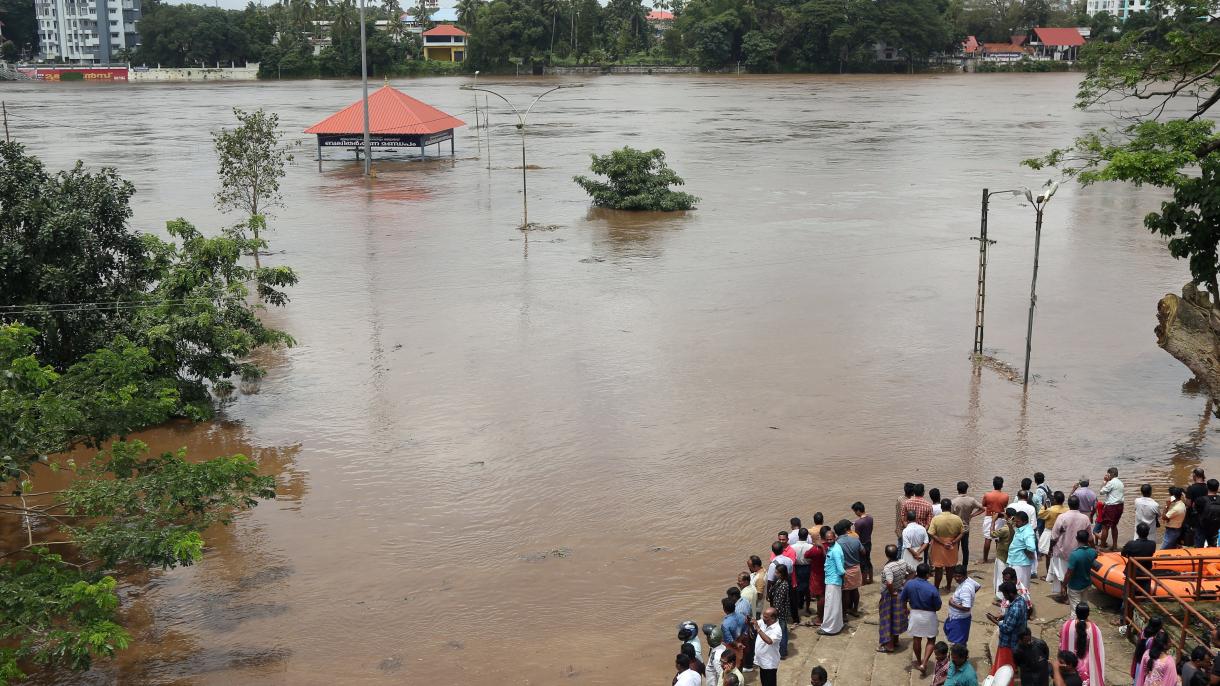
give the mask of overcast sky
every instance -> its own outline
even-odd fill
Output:
[[[194,2],[185,2],[182,0],[166,0],[172,4],[209,4],[221,7],[233,9],[241,9],[245,7],[249,0],[198,0]],[[444,8],[454,6],[456,0],[440,0],[440,7]],[[271,0],[264,0],[260,3],[259,0],[255,0],[256,4],[264,4],[268,5],[273,4]],[[380,4],[375,0],[366,0],[370,5],[375,4]],[[411,3],[402,3],[404,7]]]

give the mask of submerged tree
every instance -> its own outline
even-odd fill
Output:
[[[235,107],[233,111],[241,125],[233,129],[223,129],[214,135],[214,143],[218,156],[218,174],[221,189],[216,193],[217,206],[224,212],[239,211],[247,216],[243,227],[253,235],[255,242],[253,249],[256,268],[261,266],[259,255],[260,247],[265,247],[261,242],[260,231],[265,231],[268,211],[282,203],[278,185],[285,174],[285,166],[293,157],[281,142],[282,136],[278,128],[278,115],[260,109],[250,113]]]
[[[683,185],[684,181],[665,163],[665,153],[659,149],[644,152],[627,146],[602,156],[592,155],[591,172],[608,178],[606,182],[582,176],[574,176],[574,181],[587,191],[597,206],[623,210],[676,211],[693,209],[699,198],[687,193],[671,190],[670,186]]]
[[[1174,12],[1141,28],[1129,28],[1118,41],[1093,43],[1081,54],[1088,71],[1079,88],[1077,108],[1101,108],[1120,114],[1118,126],[1104,127],[1077,139],[1073,145],[1025,163],[1035,168],[1056,167],[1086,185],[1101,181],[1120,181],[1166,188],[1173,196],[1143,220],[1150,232],[1165,238],[1171,256],[1188,261],[1191,279],[1181,298],[1171,294],[1161,300],[1158,310],[1157,343],[1210,386],[1213,398],[1220,398],[1220,299],[1220,135],[1216,135],[1213,109],[1220,100],[1220,20],[1210,14],[1211,2],[1175,0],[1167,4]]]
[[[116,576],[122,571],[193,564],[202,558],[204,530],[274,494],[274,477],[260,474],[257,462],[241,455],[186,460],[182,452],[149,456],[144,445],[123,440],[134,432],[176,417],[203,418],[212,411],[213,393],[231,388],[233,377],[255,378],[263,371],[248,358],[257,347],[292,344],[289,335],[262,325],[250,296],[253,287],[261,304],[282,305],[288,300],[282,289],[297,279],[288,267],[248,269],[240,265],[241,255],[258,241],[239,236],[206,237],[182,220],[169,223],[168,232],[180,245],[129,229],[131,186],[109,169],[90,174],[79,167],[53,175],[17,144],[0,143],[0,517],[12,518],[0,546],[0,686],[23,678],[30,668],[82,668],[127,646],[131,638],[120,624]],[[80,445],[103,451],[79,464],[62,454]],[[67,487],[51,473],[69,471]]]

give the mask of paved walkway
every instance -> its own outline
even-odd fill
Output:
[[[843,632],[836,636],[821,636],[812,628],[801,626],[792,633],[789,658],[781,663],[778,682],[782,686],[808,686],[811,667],[820,664],[827,670],[832,686],[926,686],[931,683],[931,668],[926,678],[911,668],[910,637],[902,636],[897,654],[876,653],[878,642],[877,609],[879,582],[861,588],[861,619],[851,618]],[[1133,647],[1109,622],[1117,614],[1118,602],[1091,589],[1085,595],[1093,610],[1091,618],[1102,628],[1107,657],[1106,686],[1132,686],[1129,670]],[[992,573],[993,564],[971,564],[971,575],[983,585],[977,596],[969,647],[971,659],[982,681],[991,670],[990,658],[996,647],[996,628],[985,615],[998,609],[991,603]],[[1053,658],[1058,648],[1059,633],[1069,608],[1050,599],[1050,584],[1035,580],[1031,587],[1031,596],[1035,602],[1036,616],[1030,623],[1031,630],[1048,644]],[[757,672],[747,676],[747,683],[757,683]],[[948,609],[941,609],[940,616],[942,624]],[[947,608],[948,595],[942,595]]]

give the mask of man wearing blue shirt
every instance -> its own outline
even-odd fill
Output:
[[[1037,541],[1027,513],[1023,511],[1017,511],[1015,517],[1016,529],[1008,550],[1007,564],[1014,569],[1021,584],[1028,588],[1032,571],[1032,567],[1036,559]]]
[[[1027,627],[1028,619],[1028,605],[1024,602],[1015,602],[1018,598],[1017,585],[1011,582],[1004,582],[1000,587],[1000,592],[1009,603],[1007,609],[1002,617],[991,613],[987,614],[988,619],[999,626],[999,640],[991,674],[994,675],[1004,665],[1016,666],[1014,651],[1018,648],[1021,633]]]
[[[920,563],[916,569],[916,578],[907,581],[899,595],[899,600],[909,606],[910,612],[908,631],[913,636],[912,647],[916,667],[926,676],[927,664],[934,650],[934,643],[939,630],[939,621],[936,615],[943,604],[938,590],[927,578],[930,572],[930,566],[926,563]],[[926,649],[922,649],[923,639],[927,639]]]
[[[843,551],[837,543],[837,539],[833,530],[827,530],[823,540],[827,550],[824,566],[825,578],[825,595],[823,621],[817,633],[824,635],[837,635],[844,627],[843,617],[842,587],[845,570]]]
[[[722,608],[725,613],[721,626],[724,644],[729,645],[736,642],[744,630],[745,624],[745,617],[736,612],[735,601],[729,597],[722,598]]]

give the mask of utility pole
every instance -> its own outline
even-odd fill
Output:
[[[369,176],[371,172],[371,144],[369,110],[368,89],[368,78],[365,17],[365,0],[360,1],[359,10],[361,55],[363,98],[363,132],[365,160],[364,165],[364,176]]]
[[[0,109],[3,113],[3,123],[5,134],[5,139],[7,143],[11,141],[9,133],[6,104],[2,101],[0,101]]]
[[[988,214],[990,193],[985,187],[982,192],[980,235],[971,239],[979,241],[979,252],[978,277],[976,295],[976,315],[974,331],[974,355],[979,356],[983,354],[984,323],[985,311],[985,289],[988,247],[997,241],[988,239]]]

